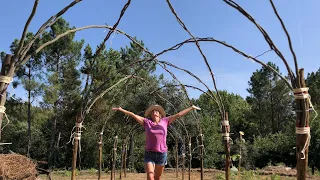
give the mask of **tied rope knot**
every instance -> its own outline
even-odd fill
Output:
[[[13,78],[12,77],[0,75],[0,82],[2,82],[8,84],[12,82],[13,82]]]
[[[301,156],[301,159],[305,159],[305,152],[308,145],[309,147],[310,143],[311,136],[310,131],[310,127],[296,127],[296,134],[307,134],[307,139],[303,148],[301,151],[301,152],[303,156],[302,158]]]
[[[299,88],[293,89],[294,97],[296,99],[307,99],[311,109],[313,110],[314,113],[315,111],[315,118],[314,116],[313,120],[316,119],[316,118],[318,115],[317,111],[315,110],[313,105],[311,101],[311,97],[309,93],[308,92],[309,88],[307,87],[303,88]],[[301,110],[297,110],[297,112],[302,112]],[[309,111],[308,109],[307,111]]]
[[[68,145],[71,141],[73,146],[74,144],[74,140],[78,140],[79,142],[79,152],[81,152],[81,133],[84,131],[81,131],[81,128],[85,128],[86,129],[82,124],[82,122],[78,123],[79,122],[76,122],[74,127],[72,128],[70,138],[68,142],[67,143]],[[75,131],[74,133],[75,128],[79,128]]]
[[[7,121],[7,124],[2,127],[1,130],[3,130],[5,126],[7,126],[10,122],[10,121],[5,111],[6,111],[6,108],[4,106],[0,106],[0,113],[3,113]],[[1,76],[0,75],[0,77],[1,77]]]
[[[232,138],[230,137],[230,133],[226,132],[224,133],[222,132],[221,134],[224,140],[226,140],[228,143],[231,139],[231,142],[233,142]],[[229,121],[227,120],[222,120],[221,123],[221,129],[223,125],[226,129],[227,130],[228,125],[229,127]]]

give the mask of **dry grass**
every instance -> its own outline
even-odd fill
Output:
[[[257,173],[253,173],[253,171],[248,171],[246,172],[240,176],[241,175],[233,175],[230,180],[294,180],[297,178],[293,177],[276,175],[258,175]],[[223,180],[224,178],[224,173],[223,171],[213,170],[206,170],[204,174],[204,180]],[[97,176],[96,172],[84,171],[80,171],[77,176],[77,180],[96,180],[98,176]],[[178,177],[177,179],[176,177],[176,173],[172,170],[165,170],[164,174],[163,175],[162,180],[173,180],[182,179],[182,175],[181,171],[179,172]],[[145,180],[147,176],[143,173],[127,173],[127,177],[125,179],[122,173],[122,179],[125,180]],[[57,172],[53,173],[52,178],[55,180],[69,180],[71,176],[70,177],[70,172],[65,171],[63,172]],[[194,169],[191,173],[190,179],[193,180],[200,180],[200,174],[201,173]],[[106,180],[110,180],[110,173],[103,173],[101,179]],[[184,175],[184,180],[188,180],[188,172],[186,171]],[[118,171],[116,175],[116,180],[119,180],[120,175]],[[319,177],[309,177],[311,178],[307,178],[313,180],[320,179]],[[40,176],[40,180],[46,180],[46,176]]]
[[[0,154],[0,179],[3,180],[17,180],[15,179],[24,180],[35,180],[36,178],[37,171],[35,167],[37,166],[28,158],[24,156],[17,154]]]

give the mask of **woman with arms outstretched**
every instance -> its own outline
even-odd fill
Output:
[[[152,105],[145,111],[144,118],[131,112],[123,109],[120,107],[111,109],[116,110],[123,112],[125,114],[130,116],[136,120],[139,124],[143,126],[145,130],[146,140],[144,159],[146,174],[147,172],[147,180],[160,180],[165,165],[167,160],[167,146],[166,142],[167,132],[167,128],[172,122],[188,113],[192,110],[200,110],[200,107],[192,106],[186,109],[185,109],[174,115],[167,117],[165,112],[163,108],[159,105]],[[150,117],[150,119],[147,118]]]

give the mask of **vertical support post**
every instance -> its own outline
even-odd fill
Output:
[[[188,153],[189,161],[189,166],[188,169],[189,167],[188,176],[189,178],[187,179],[191,180],[191,172],[192,160],[192,156],[191,141],[191,136],[190,134],[188,146],[188,150],[189,154]]]
[[[179,163],[178,158],[178,139],[176,136],[175,141],[175,147],[176,157],[175,155],[176,159],[176,178],[178,178],[178,168],[179,164],[177,163]]]
[[[185,166],[185,137],[183,137],[183,146],[182,161],[182,180],[184,180]]]
[[[4,80],[3,79],[0,83],[0,108],[1,106],[0,115],[0,141],[1,139],[2,127],[3,116],[5,112],[5,107],[4,107],[6,102],[7,88],[10,82],[8,82]],[[11,81],[14,74],[15,69],[14,65],[15,63],[13,58],[12,60],[12,55],[8,54],[7,53],[4,62],[2,62],[1,72],[0,75],[3,76],[7,77],[11,77]]]
[[[72,169],[71,180],[76,180],[76,168],[77,158],[79,142],[81,138],[81,129],[83,120],[81,112],[77,114],[76,118],[75,127],[75,131],[73,139],[73,150],[72,165]]]
[[[103,132],[100,132],[99,137],[98,147],[99,149],[99,163],[98,176],[98,180],[101,180],[102,164],[102,148],[103,136]]]
[[[124,156],[124,176],[126,179],[126,168],[127,170],[126,165],[127,153],[127,149],[128,137],[127,137],[125,141],[125,145]]]
[[[297,170],[297,180],[306,180],[306,174],[308,166],[308,154],[310,138],[311,138],[310,133],[310,128],[309,124],[310,114],[309,112],[311,103],[310,101],[310,97],[308,93],[308,89],[306,86],[304,76],[304,69],[299,69],[299,79],[296,79],[297,86],[295,87],[300,87],[293,90],[296,104],[296,113],[297,117],[296,122],[296,148]]]
[[[228,114],[226,111],[224,115],[222,118],[221,124],[222,128],[222,136],[224,144],[225,154],[226,152],[225,167],[225,178],[226,180],[230,180],[230,160],[231,162],[230,155],[230,139],[231,139],[229,134],[230,132],[230,127],[228,119]]]
[[[201,142],[200,147],[200,161],[201,175],[201,180],[203,180],[204,176],[204,151],[203,136],[205,135],[201,134],[200,135],[200,144]]]
[[[118,137],[118,136],[115,136],[114,139],[114,146],[113,151],[112,166],[112,178],[113,176],[112,180],[113,180],[117,179],[115,178],[116,176],[115,171],[116,167],[115,169],[116,165],[115,166],[116,162],[117,149]]]

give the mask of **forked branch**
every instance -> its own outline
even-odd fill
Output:
[[[15,50],[13,59],[17,59],[15,58],[19,57],[19,55],[24,45],[24,40],[25,40],[28,29],[29,26],[36,12],[38,6],[39,0],[35,0],[32,11],[24,27],[24,28],[21,38],[19,42],[19,44],[16,50]]]
[[[179,17],[175,11],[173,7],[170,2],[170,0],[166,0],[167,3],[171,11],[174,15],[179,23],[183,28],[193,39],[197,47],[205,62],[205,63],[209,70],[211,77],[212,78],[215,90],[216,90],[219,101],[219,106],[223,109],[220,109],[220,112],[221,116],[224,116],[225,109],[224,108],[223,102],[221,98],[217,88],[216,83],[213,72],[212,71],[207,59],[202,50],[200,46],[200,45],[195,37],[188,29],[184,23]]]
[[[232,0],[222,0],[230,6],[237,10],[242,14],[256,26],[262,34],[269,45],[271,49],[273,49],[277,55],[281,58],[287,69],[292,85],[295,86],[296,83],[294,81],[295,77],[288,63],[281,52],[274,43],[268,34],[264,29],[264,28],[257,23],[254,18],[239,5],[235,2]]]
[[[31,41],[22,49],[21,53],[17,54],[17,58],[19,55],[19,59],[18,61],[20,65],[21,63],[25,57],[28,51],[29,51],[36,39],[40,37],[40,35],[42,35],[44,31],[52,25],[65,13],[72,7],[78,3],[82,1],[83,0],[75,0],[61,10],[56,14],[50,17],[39,29]]]

